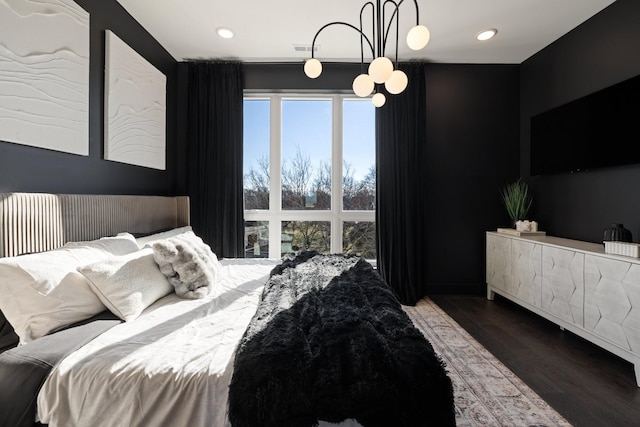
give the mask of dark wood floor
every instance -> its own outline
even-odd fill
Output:
[[[479,342],[576,427],[592,426],[597,427],[640,426],[640,389],[636,386],[633,365],[567,331],[561,331],[558,326],[498,296],[493,302],[481,297],[435,295],[430,298],[453,318]]]

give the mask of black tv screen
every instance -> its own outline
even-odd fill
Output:
[[[531,118],[531,175],[539,175],[570,172],[580,172],[595,169],[629,164],[640,163],[640,75],[537,115]]]

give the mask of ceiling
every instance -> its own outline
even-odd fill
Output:
[[[316,32],[324,25],[333,21],[343,21],[359,27],[359,16],[364,0],[158,0],[117,0],[178,62],[193,59],[235,59],[247,62],[302,62],[311,55],[309,51],[296,51],[295,46],[310,47]],[[415,7],[412,1],[404,2],[400,9],[400,48],[398,54],[400,60],[420,60],[445,63],[504,63],[519,64],[609,5],[614,0],[419,0],[420,23],[427,26],[432,34],[428,46],[419,52],[409,50],[404,39],[409,28],[415,24]],[[345,26],[331,26],[322,31],[316,42],[319,48],[315,56],[324,61],[360,61],[360,38],[356,31]],[[497,28],[498,34],[492,40],[482,42],[475,40],[475,33],[488,28]],[[222,40],[216,33],[217,27],[228,27],[234,31],[236,37]],[[390,45],[385,55],[393,59],[394,51]],[[372,22],[368,16],[364,22]]]

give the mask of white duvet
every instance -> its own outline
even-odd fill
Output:
[[[45,382],[38,396],[38,416],[41,422],[57,427],[204,426],[225,426],[228,388],[231,377],[235,349],[256,309],[262,289],[276,260],[251,260],[235,259],[222,261],[221,279],[209,296],[198,300],[183,300],[172,294],[162,298],[145,310],[139,318],[116,326],[64,359]]]

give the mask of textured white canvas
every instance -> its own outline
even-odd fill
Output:
[[[105,96],[105,159],[130,164],[163,170],[166,168],[166,128],[166,76],[108,29],[106,33]]]
[[[0,0],[0,103],[0,141],[9,142],[82,155],[89,155],[89,142],[88,127],[90,30],[88,13],[72,0],[50,0],[44,1],[16,0]]]

